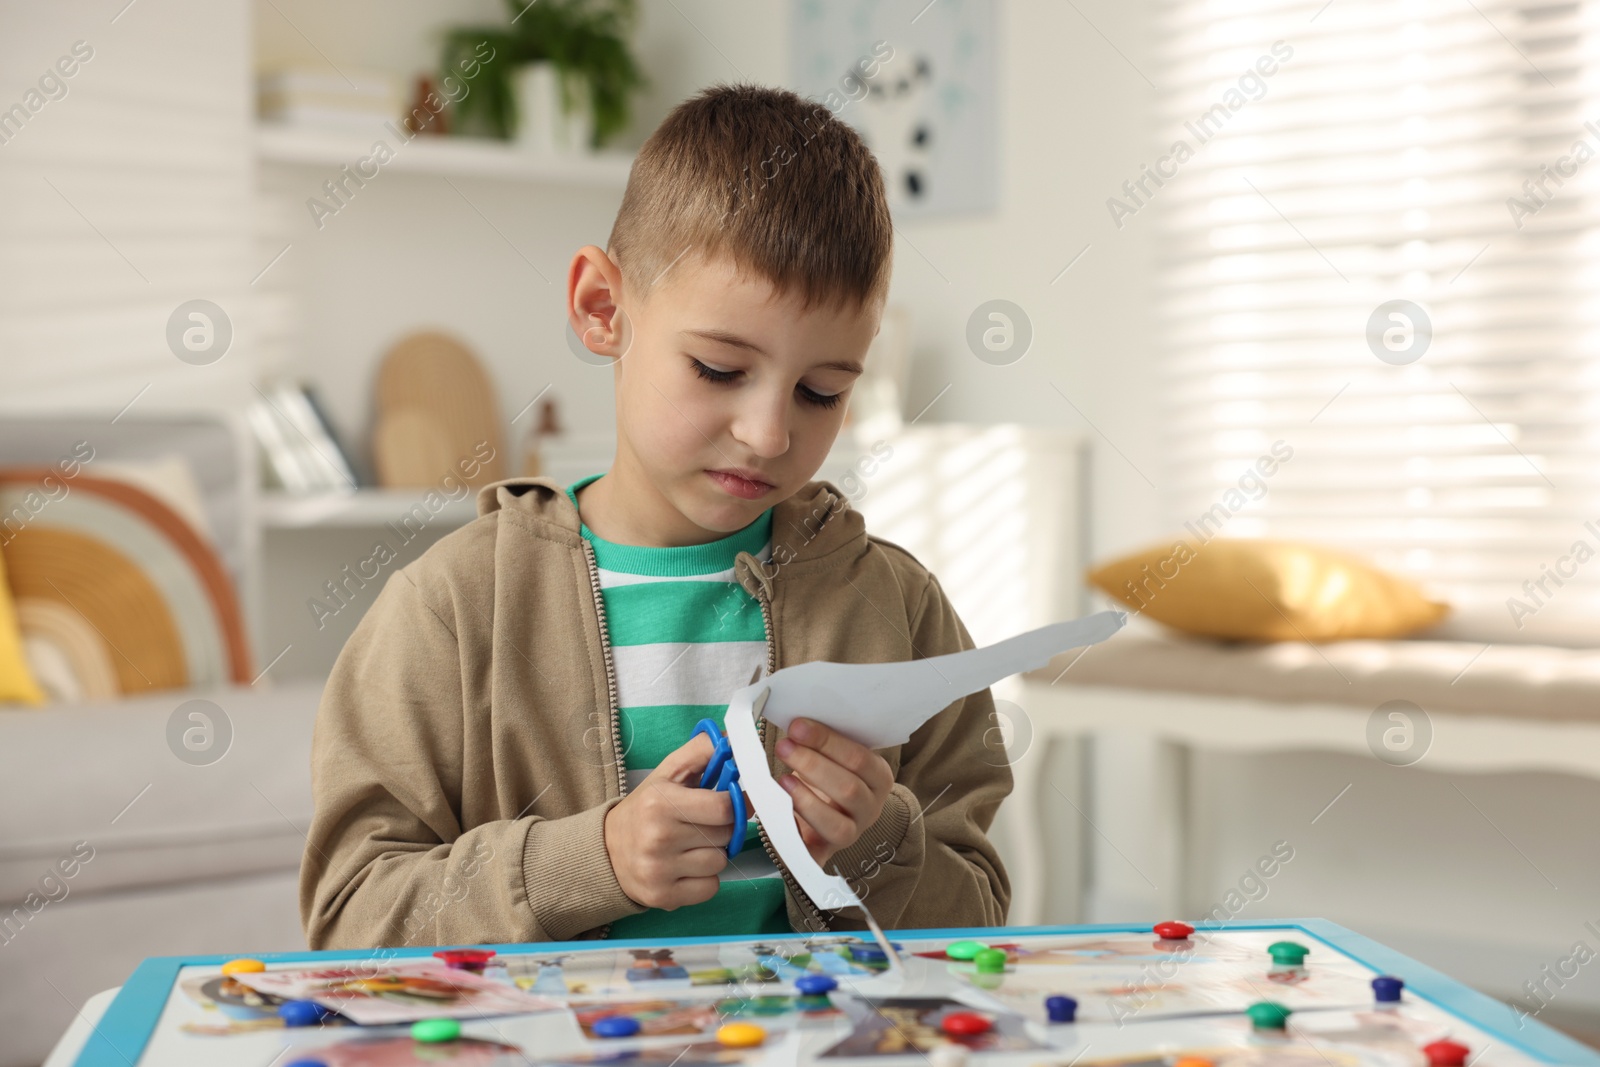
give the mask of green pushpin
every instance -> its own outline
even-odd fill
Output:
[[[975,954],[973,960],[978,974],[1000,974],[1004,972],[1008,961],[1006,952],[999,949],[985,948]]]
[[[459,1038],[461,1030],[459,1021],[451,1018],[435,1018],[416,1021],[411,1028],[411,1035],[414,1040],[425,1043],[439,1043],[453,1041]]]
[[[987,944],[974,940],[962,940],[953,942],[947,946],[946,953],[947,958],[960,961],[971,961],[982,951],[988,948]]]
[[[1297,967],[1302,965],[1306,956],[1310,951],[1306,946],[1290,941],[1279,941],[1268,946],[1268,951],[1275,966],[1288,966]]]
[[[1261,1001],[1250,1006],[1245,1010],[1255,1029],[1266,1030],[1281,1030],[1286,1028],[1287,1021],[1291,1013],[1291,1009],[1279,1003],[1270,1001]]]

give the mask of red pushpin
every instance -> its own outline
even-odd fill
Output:
[[[1430,1067],[1464,1067],[1470,1050],[1466,1045],[1450,1040],[1439,1040],[1424,1046],[1422,1050]]]
[[[950,1012],[943,1017],[940,1024],[943,1031],[953,1037],[977,1036],[987,1032],[992,1028],[992,1021],[985,1015],[974,1012]]]
[[[1153,933],[1164,940],[1183,940],[1189,938],[1194,931],[1192,925],[1179,921],[1165,921],[1154,924]]]
[[[452,969],[481,972],[489,960],[497,954],[492,950],[470,949],[437,950],[433,955]]]

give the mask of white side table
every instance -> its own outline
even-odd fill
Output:
[[[1192,748],[1246,753],[1292,750],[1370,754],[1366,728],[1373,709],[1333,703],[1286,703],[1239,697],[1091,685],[1050,684],[1015,678],[1005,684],[1005,695],[1027,711],[1037,752],[1051,739],[1095,737],[1097,770],[1089,802],[1068,796],[1094,824],[1090,848],[1094,899],[1112,899],[1141,912],[1178,913],[1184,898],[1184,843],[1188,828],[1184,765]],[[1600,721],[1540,720],[1526,711],[1498,716],[1431,711],[1432,742],[1426,756],[1428,769],[1476,772],[1557,772],[1600,779]],[[1010,923],[1035,923],[1044,897],[1044,867],[1036,859],[1014,868],[1015,899]],[[1017,794],[1038,805],[1062,802],[1038,781],[1040,759],[1023,759],[1014,764]],[[1028,836],[1030,847],[1019,851],[1041,856],[1046,845],[1038,818],[1012,824]],[[1108,755],[1116,762],[1115,775],[1106,769]],[[1111,840],[1135,855],[1117,852]]]
[[[121,988],[115,987],[93,995],[85,1003],[44,1062],[42,1067],[70,1067],[82,1051],[90,1035]]]

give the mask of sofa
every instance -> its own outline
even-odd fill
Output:
[[[321,683],[273,684],[270,673],[253,679],[160,692],[138,697],[0,708],[0,1034],[0,1067],[29,1067],[40,1063],[89,995],[120,984],[143,957],[170,954],[304,949],[294,889],[311,809],[308,752]],[[249,617],[254,604],[254,455],[238,424],[226,416],[191,414],[113,419],[113,412],[0,419],[0,467],[47,465],[82,440],[93,441],[96,464],[139,463],[180,455],[191,472],[209,533]]]

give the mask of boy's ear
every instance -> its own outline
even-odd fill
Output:
[[[568,291],[568,316],[572,329],[588,351],[600,356],[618,359],[625,355],[631,338],[625,315],[617,303],[622,291],[622,274],[619,266],[600,247],[589,245],[575,253],[569,272]]]

